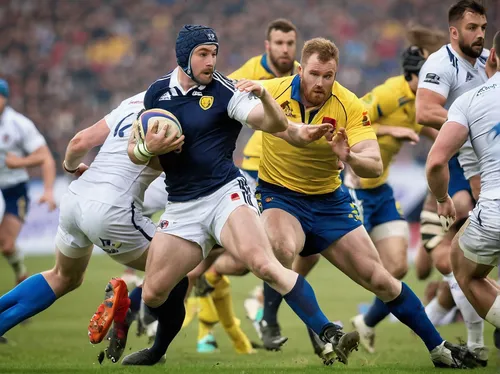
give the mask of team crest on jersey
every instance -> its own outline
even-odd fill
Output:
[[[333,127],[333,131],[337,130],[336,129],[336,125],[337,123],[336,119],[328,117],[324,116],[326,117],[323,117],[322,122],[323,124],[327,123],[332,125]]]
[[[292,110],[291,105],[290,107],[290,102],[287,100],[280,105],[284,112],[285,116],[294,118],[296,117]]]
[[[434,73],[427,73],[425,77],[424,82],[439,85],[440,83],[440,76]]]
[[[159,223],[160,230],[161,229],[166,229],[169,225],[169,221],[167,220],[161,220]]]
[[[240,197],[238,193],[232,193],[230,196],[231,201],[235,201],[240,200]]]
[[[199,103],[200,107],[204,110],[207,110],[211,108],[213,104],[214,100],[214,97],[212,96],[202,96],[199,101]]]

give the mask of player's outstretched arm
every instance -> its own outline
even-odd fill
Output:
[[[256,130],[261,130],[270,133],[279,133],[287,130],[288,125],[288,121],[284,113],[279,105],[264,87],[260,83],[253,81],[243,79],[238,81],[235,86],[239,91],[251,93],[261,100],[262,104],[256,106],[251,110],[246,119],[246,122],[248,126]]]
[[[103,118],[93,125],[77,133],[70,141],[67,147],[63,165],[66,171],[71,172],[75,172],[78,170],[79,166],[83,159],[92,148],[103,144],[110,131],[105,119]]]
[[[416,101],[416,119],[417,123],[434,128],[439,130],[446,121],[448,113],[444,106],[446,102],[446,98],[438,93],[425,88],[420,88],[417,90]]]
[[[277,133],[273,133],[273,135],[282,139],[286,141],[292,145],[298,147],[304,147],[313,142],[320,139],[329,132],[334,130],[331,124],[327,123],[319,125],[311,125],[296,123],[288,120],[288,127],[286,131],[281,132]]]
[[[340,128],[332,139],[331,135],[326,137],[333,151],[338,156],[339,160],[348,164],[357,176],[365,178],[375,178],[380,176],[383,171],[383,164],[381,158],[379,145],[377,141],[371,139],[363,140],[350,147],[347,134],[345,128]]]

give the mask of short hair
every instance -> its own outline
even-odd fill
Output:
[[[295,25],[289,20],[283,18],[279,18],[279,19],[274,20],[269,23],[266,32],[266,40],[270,41],[270,35],[273,30],[282,31],[283,33],[287,33],[292,31],[296,33],[297,35],[297,30]]]
[[[457,3],[450,7],[448,14],[448,21],[450,25],[462,19],[467,11],[470,11],[477,14],[482,15],[486,15],[486,9],[484,5],[480,2],[476,0],[461,0],[457,2]]]
[[[339,50],[337,46],[331,41],[325,38],[317,37],[309,40],[304,44],[301,55],[301,64],[304,65],[309,58],[314,54],[318,54],[318,59],[322,62],[326,62],[334,59],[338,66],[339,60]]]
[[[495,35],[493,41],[493,45],[495,49],[496,53],[495,53],[498,58],[500,58],[500,31],[498,31]]]

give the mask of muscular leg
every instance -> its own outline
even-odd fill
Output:
[[[358,227],[341,238],[322,253],[324,257],[357,283],[369,290],[387,304],[390,312],[419,335],[426,345],[430,352],[441,344],[443,340],[425,315],[424,309],[420,301],[410,289],[392,276],[383,266],[379,256],[364,227]],[[356,251],[351,250],[356,247]]]
[[[15,274],[16,282],[23,280],[27,274],[26,268],[23,261],[23,257],[19,250],[16,247],[16,241],[21,230],[22,226],[22,222],[20,218],[12,214],[6,213],[0,225],[0,250],[12,268]]]
[[[88,264],[91,255],[92,247],[81,249],[85,256],[78,258],[71,258],[64,255],[56,248],[56,263],[53,269],[32,276],[22,282],[12,290],[0,298],[0,336],[24,320],[35,315],[44,310],[54,303],[56,299],[75,289],[82,283],[85,270]]]

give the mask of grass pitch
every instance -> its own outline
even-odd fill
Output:
[[[103,298],[104,288],[111,276],[121,275],[122,267],[105,256],[93,256],[84,283],[81,288],[57,301],[50,309],[33,318],[29,324],[18,326],[5,335],[10,341],[10,345],[0,345],[0,373],[165,373],[239,373],[243,374],[344,372],[376,374],[381,373],[449,373],[449,370],[434,369],[424,345],[402,324],[385,321],[377,328],[376,355],[369,355],[362,351],[354,352],[347,367],[339,363],[329,367],[323,367],[319,359],[313,354],[305,327],[284,303],[279,316],[283,334],[290,338],[281,353],[260,351],[256,355],[240,356],[234,352],[223,330],[217,325],[215,332],[220,352],[212,354],[196,354],[197,320],[193,321],[187,328],[181,331],[167,353],[167,363],[153,367],[124,367],[106,360],[100,366],[97,360],[98,353],[105,347],[105,342],[96,347],[90,344],[87,337],[87,326],[90,318]],[[369,302],[372,298],[371,294],[358,286],[325,261],[321,261],[309,279],[313,286],[324,312],[333,320],[341,320],[349,331],[349,318],[356,314],[358,303]],[[259,283],[252,275],[241,278],[231,278],[236,315],[242,320],[242,326],[252,340],[258,340],[249,320],[244,319],[243,301],[253,287]],[[491,350],[489,365],[486,369],[475,369],[479,373],[500,373],[500,356],[493,346],[491,325],[486,324],[485,339]],[[26,263],[31,274],[48,269],[53,266],[53,256],[27,258]],[[463,323],[439,328],[444,338],[456,342],[458,337],[467,338]],[[13,279],[12,271],[4,261],[0,261],[0,293],[6,293],[12,285]],[[147,347],[146,337],[136,338],[134,324],[131,329],[126,354]],[[425,284],[419,281],[410,273],[405,280],[422,297]]]

